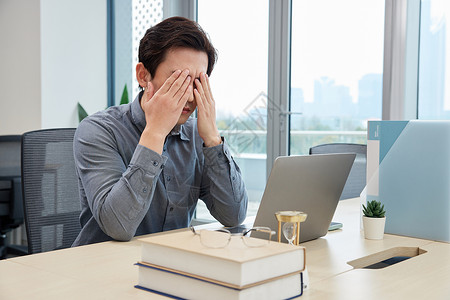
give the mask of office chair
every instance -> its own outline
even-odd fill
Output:
[[[311,147],[309,151],[310,155],[318,154],[341,153],[356,153],[356,157],[352,167],[341,195],[340,200],[352,198],[359,197],[362,191],[366,185],[366,168],[367,160],[366,156],[367,152],[367,145],[363,144],[339,143],[331,143],[329,144],[324,144]]]
[[[7,237],[7,233],[23,224],[23,213],[21,181],[21,135],[5,135],[0,137],[0,259],[6,258],[8,254],[19,255],[23,255],[27,254],[26,246],[8,244]]]
[[[22,137],[22,182],[25,212],[25,219],[28,241],[28,248],[30,253],[37,253],[70,247],[81,229],[79,220],[80,206],[78,184],[73,153],[73,139],[76,128],[61,128],[40,130],[24,133]]]

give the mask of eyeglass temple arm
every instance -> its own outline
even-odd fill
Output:
[[[195,230],[194,226],[190,226],[190,230],[195,234],[197,234],[196,230]]]
[[[262,227],[254,227],[256,228],[252,228],[248,230],[243,233],[243,236],[245,236],[252,231],[261,232],[266,232],[270,234],[271,236],[275,234],[276,234],[276,232],[271,230],[271,229],[267,227],[268,228]]]

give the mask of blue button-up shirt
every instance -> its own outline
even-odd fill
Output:
[[[225,226],[234,226],[239,224],[245,219],[248,199],[239,168],[232,157],[226,143],[213,147],[205,147],[198,133],[196,119],[190,118],[185,124],[176,126],[167,137],[161,155],[139,144],[140,137],[146,125],[145,117],[138,96],[132,103],[113,107],[88,117],[81,122],[76,132],[74,142],[74,153],[78,177],[81,206],[80,220],[82,228],[73,246],[111,240],[128,241],[134,236],[190,226],[198,199],[203,200],[212,215]]]

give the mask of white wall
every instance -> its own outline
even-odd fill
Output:
[[[81,103],[90,114],[105,108],[107,103],[107,21],[106,0],[0,0],[0,135],[11,134],[21,134],[26,131],[44,128],[65,127],[76,127],[78,123],[77,102]]]
[[[41,50],[42,66],[41,70],[42,78],[42,128],[65,127],[76,127],[78,123],[77,102],[81,103],[89,114],[107,107],[107,21],[106,0],[41,0]]]
[[[0,0],[0,135],[11,134],[18,134],[41,127],[41,91],[40,68],[40,14],[39,1],[31,0]]]

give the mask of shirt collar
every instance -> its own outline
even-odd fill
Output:
[[[132,103],[131,106],[131,114],[133,121],[138,128],[141,132],[143,131],[146,125],[145,115],[140,104],[140,100],[142,96],[143,92],[144,91],[141,91]],[[179,135],[182,140],[186,141],[190,141],[190,139],[186,132],[185,126],[181,124],[175,126],[168,135],[169,136],[174,136]]]
[[[145,115],[141,107],[140,102],[140,98],[142,97],[143,91],[141,91],[137,96],[133,102],[131,104],[131,113],[132,119],[134,123],[141,132],[144,130],[146,124]]]
[[[191,141],[186,133],[185,125],[184,127],[181,123],[180,125],[176,125],[169,134],[168,136],[172,136],[179,135],[181,140],[187,141]]]

